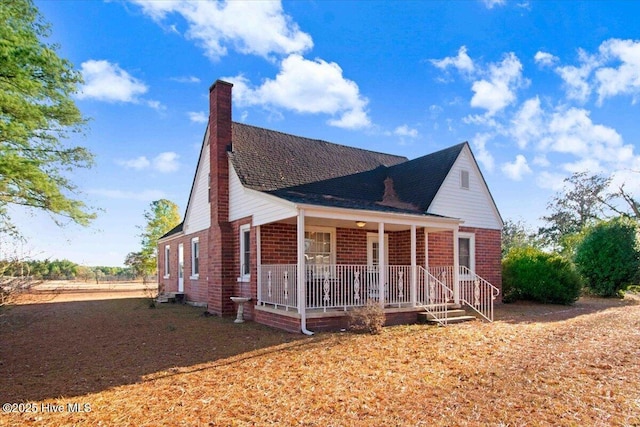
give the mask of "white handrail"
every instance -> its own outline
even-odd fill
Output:
[[[493,323],[494,313],[494,301],[500,293],[499,289],[466,267],[460,265],[460,293],[462,301],[488,321]]]
[[[445,285],[445,283],[437,278],[428,271],[422,267],[418,265],[418,275],[419,279],[418,288],[418,304],[440,324],[444,326],[448,323],[448,309],[449,303],[453,300],[454,294],[452,289]]]

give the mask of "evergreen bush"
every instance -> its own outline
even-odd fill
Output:
[[[606,297],[617,296],[628,286],[638,279],[638,274],[640,270],[640,244],[638,236],[639,230],[638,224],[632,220],[622,217],[613,220],[599,223],[588,232],[576,251],[575,263],[579,272],[583,277],[586,285],[593,294]]]
[[[503,302],[513,302],[517,300],[526,300],[537,301],[542,303],[571,304],[578,299],[582,285],[580,277],[570,262],[555,254],[546,253],[538,249],[530,247],[512,249],[502,262],[503,274]]]

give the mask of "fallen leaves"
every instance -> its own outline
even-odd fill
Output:
[[[251,323],[236,325],[229,319],[199,317],[198,308],[166,304],[155,310],[138,309],[136,299],[23,306],[11,309],[10,319],[0,330],[3,375],[0,379],[0,396],[7,401],[50,402],[60,404],[79,402],[91,404],[91,413],[1,414],[0,425],[154,425],[217,426],[276,425],[329,426],[394,425],[640,425],[640,333],[635,326],[640,323],[640,306],[612,300],[585,299],[572,308],[527,304],[507,305],[497,308],[498,320],[492,324],[477,322],[441,328],[418,325],[388,327],[379,335],[358,335],[346,333],[318,334],[310,338],[283,333]],[[28,321],[34,314],[48,323]],[[67,332],[73,323],[73,335]]]

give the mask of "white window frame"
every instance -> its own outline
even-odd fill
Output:
[[[200,258],[200,252],[199,237],[191,238],[191,270],[192,274],[189,278],[195,280],[199,278]],[[198,271],[193,271],[196,264],[195,248],[196,244],[198,247],[198,258],[197,256]]]
[[[460,188],[462,189],[469,190],[470,188],[470,173],[469,171],[465,169],[461,169],[460,172]],[[466,178],[466,186],[465,183],[465,176]]]
[[[458,232],[458,239],[469,239],[469,245],[470,253],[469,255],[470,259],[469,264],[470,264],[469,268],[472,272],[476,271],[475,237],[475,233],[465,232]],[[459,243],[458,246],[459,248]],[[458,256],[459,258],[459,253]]]
[[[373,247],[375,243],[379,243],[379,237],[378,233],[367,233],[367,266],[373,266]],[[385,265],[389,266],[389,235],[385,233],[384,237],[385,253]]]
[[[166,279],[170,278],[170,245],[165,245],[164,250],[164,273],[163,278]]]
[[[250,275],[251,268],[249,264],[249,273],[243,273],[243,267],[244,255],[247,249],[245,246],[245,241],[244,237],[245,233],[249,233],[250,237],[251,224],[245,224],[239,227],[239,242],[240,240],[239,249],[239,269],[240,275],[238,279],[239,282],[250,282],[251,273]],[[250,240],[249,243],[250,246]]]
[[[305,232],[318,232],[329,233],[331,241],[330,244],[330,265],[336,265],[336,253],[337,255],[336,249],[337,245],[336,244],[336,228],[332,227],[314,226],[305,226]],[[305,256],[307,252],[305,247]]]

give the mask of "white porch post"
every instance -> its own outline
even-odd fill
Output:
[[[384,308],[385,302],[385,293],[386,271],[387,267],[386,262],[386,254],[387,248],[385,247],[384,230],[384,223],[380,222],[378,225],[378,236],[379,258],[379,302],[383,309]]]
[[[261,229],[259,225],[255,227],[256,233],[256,252],[257,274],[257,302],[259,306],[261,304],[262,286],[262,282],[261,278],[262,274],[261,259]]]
[[[411,225],[411,291],[411,304],[414,308],[417,304],[417,253],[416,225]]]
[[[453,279],[454,303],[459,305],[460,301],[460,288],[459,277],[460,273],[459,262],[459,229],[457,226],[453,231],[454,258]]]

